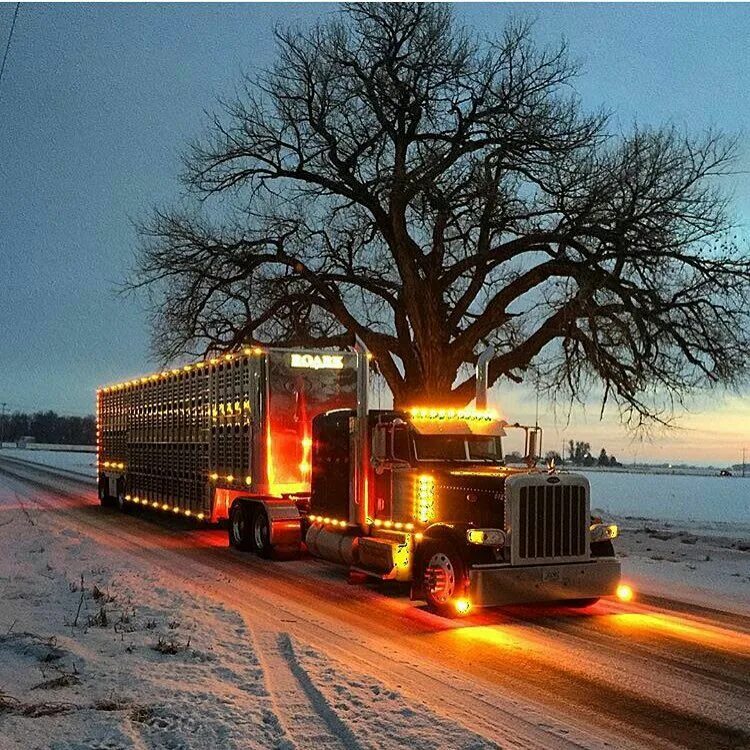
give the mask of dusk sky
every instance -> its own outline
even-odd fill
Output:
[[[188,141],[202,133],[205,109],[213,109],[217,95],[231,93],[242,69],[251,72],[272,62],[274,24],[309,24],[338,10],[336,4],[130,5],[22,4],[0,92],[0,399],[11,410],[53,409],[68,414],[91,413],[96,385],[152,371],[158,365],[149,360],[149,332],[142,299],[118,296],[113,289],[128,274],[136,241],[132,220],[145,217],[152,206],[172,203],[179,196],[180,153]],[[587,108],[603,105],[617,113],[616,124],[672,122],[696,131],[712,125],[741,136],[739,174],[726,185],[735,195],[734,209],[746,235],[750,229],[750,148],[746,131],[750,106],[750,9],[749,5],[457,4],[456,11],[463,23],[489,35],[499,32],[510,14],[535,17],[538,37],[544,43],[567,37],[572,53],[585,67],[577,86]],[[564,430],[564,415],[547,413],[543,399],[541,422],[549,427],[546,448],[557,448],[567,436],[589,440],[596,451],[603,445],[622,460],[739,461],[743,444],[750,447],[750,408],[746,394],[698,399],[681,432],[659,438],[655,443],[634,444],[611,413],[600,424],[598,405],[574,413],[572,425]],[[533,419],[535,399],[525,389],[497,387],[493,396],[503,412],[515,419]],[[0,39],[3,49],[15,6],[0,4]]]

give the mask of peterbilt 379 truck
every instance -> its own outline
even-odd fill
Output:
[[[407,409],[372,410],[368,408],[368,353],[361,347],[354,351],[310,351],[252,348],[102,388],[97,392],[99,495],[102,504],[115,505],[126,511],[146,507],[214,523],[226,522],[230,546],[266,557],[301,550],[303,543],[311,555],[347,566],[351,571],[380,579],[411,582],[411,598],[425,600],[431,610],[453,617],[475,607],[547,601],[582,607],[617,591],[621,570],[612,546],[617,529],[590,516],[590,485],[584,476],[536,467],[542,441],[540,428],[510,424],[486,408],[446,409],[421,404]],[[525,437],[526,465],[506,466],[502,440],[510,428],[521,429]],[[477,404],[483,405],[486,393],[478,393]]]

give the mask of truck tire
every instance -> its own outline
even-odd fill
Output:
[[[270,524],[266,510],[262,506],[258,505],[254,510],[252,518],[252,525],[253,547],[256,552],[259,556],[267,559],[271,557],[273,553],[273,547],[270,540]]]
[[[249,551],[253,549],[252,539],[251,518],[250,510],[246,503],[240,502],[235,502],[230,508],[228,528],[229,541],[230,547],[243,551]]]
[[[113,499],[109,494],[109,482],[107,477],[103,476],[99,478],[98,487],[98,497],[102,507],[112,507],[113,503]]]
[[[124,483],[122,480],[118,480],[117,485],[117,493],[114,502],[120,512],[125,513],[129,513],[133,511],[133,506],[125,500],[125,494]]]
[[[448,540],[442,539],[429,542],[424,547],[421,558],[420,574],[422,591],[429,609],[439,615],[453,618],[458,614],[455,608],[455,601],[466,596],[466,566],[456,546]]]

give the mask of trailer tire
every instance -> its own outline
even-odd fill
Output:
[[[117,494],[114,501],[119,511],[123,513],[128,513],[132,510],[132,506],[125,499],[124,481],[118,479],[117,484]]]
[[[466,565],[456,545],[446,538],[427,542],[422,550],[419,574],[423,595],[431,611],[442,616],[453,618],[458,614],[454,605],[455,600],[465,596],[467,587]]]
[[[262,506],[258,505],[254,510],[252,517],[252,527],[253,547],[256,553],[261,557],[268,559],[273,555],[274,548],[270,540],[270,524],[267,512]]]
[[[114,499],[109,494],[108,487],[109,489],[109,479],[105,476],[100,476],[98,484],[98,497],[102,507],[112,507]]]
[[[230,547],[243,551],[249,551],[253,549],[251,523],[251,515],[250,510],[246,503],[240,502],[236,502],[230,507],[228,529],[229,541]]]

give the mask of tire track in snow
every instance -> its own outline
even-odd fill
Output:
[[[288,633],[276,633],[267,629],[253,635],[256,653],[264,673],[264,681],[274,708],[276,716],[290,746],[302,750],[314,747],[323,750],[358,750],[359,745],[351,731],[338,717],[305,672],[298,666]]]

